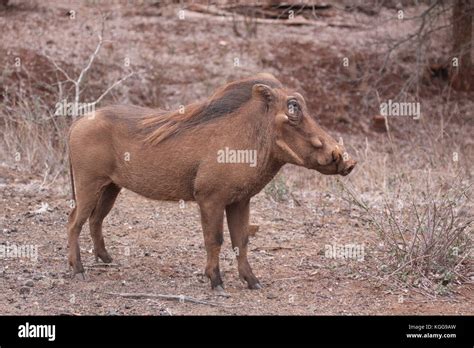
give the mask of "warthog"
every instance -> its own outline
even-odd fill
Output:
[[[316,170],[324,174],[348,175],[357,163],[347,155],[344,148],[319,127],[316,121],[309,113],[302,95],[286,88],[271,74],[259,74],[254,77],[232,82],[220,88],[208,99],[171,112],[134,106],[109,106],[78,119],[71,128],[69,136],[69,149],[73,195],[76,204],[69,217],[68,228],[69,263],[72,267],[74,275],[84,273],[78,240],[82,226],[88,218],[96,257],[107,263],[112,260],[105,247],[101,223],[110,211],[120,190],[125,188],[154,200],[196,201],[199,205],[207,259],[205,273],[209,278],[213,289],[223,290],[223,285],[219,268],[219,256],[223,238],[223,219],[225,210],[233,248],[236,252],[240,279],[247,282],[249,289],[257,289],[261,287],[249,264],[247,257],[248,239],[259,227],[249,224],[249,202],[277,173],[283,165],[289,163]],[[217,160],[224,149],[229,153],[229,149],[254,151],[256,159],[252,164],[231,160]]]

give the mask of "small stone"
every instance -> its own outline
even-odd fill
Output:
[[[164,309],[160,309],[159,315],[162,316],[170,316],[173,314],[166,308]]]
[[[34,285],[34,281],[30,279],[26,281],[24,285],[29,287],[33,287]]]
[[[25,287],[21,287],[19,291],[21,295],[26,295],[30,293],[31,291],[30,287],[23,286]]]

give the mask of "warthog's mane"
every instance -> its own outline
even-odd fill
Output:
[[[218,89],[214,95],[205,101],[188,105],[184,107],[183,112],[177,111],[166,112],[162,111],[157,114],[147,116],[142,119],[137,126],[140,134],[145,135],[145,141],[156,144],[168,138],[176,135],[182,132],[233,114],[252,99],[252,86],[259,83],[268,85],[273,88],[282,88],[281,83],[274,78],[257,78],[238,81],[228,84]]]

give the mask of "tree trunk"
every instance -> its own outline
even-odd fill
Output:
[[[474,74],[472,68],[471,50],[472,48],[472,27],[474,7],[474,0],[455,0],[452,19],[453,23],[453,57],[452,64],[453,68],[452,87],[458,90],[474,90]]]

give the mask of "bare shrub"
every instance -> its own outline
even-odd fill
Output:
[[[112,83],[100,81],[102,90],[95,100],[87,103],[82,103],[82,91],[91,86],[94,82],[86,82],[86,77],[90,72],[103,44],[104,23],[98,38],[98,42],[96,48],[90,55],[87,61],[79,71],[76,78],[72,78],[62,65],[44,52],[39,53],[35,52],[33,56],[37,69],[46,71],[45,76],[36,76],[23,63],[16,67],[7,67],[0,79],[5,86],[2,91],[0,109],[0,125],[2,129],[0,136],[1,161],[9,165],[14,164],[18,169],[34,173],[42,174],[44,183],[52,184],[68,168],[67,161],[67,133],[70,125],[75,117],[90,109],[94,109],[110,92],[134,73],[130,72]],[[74,107],[74,113],[62,112],[58,113],[58,105],[64,102],[71,102]]]
[[[387,280],[393,277],[406,285],[421,288],[428,292],[444,293],[453,282],[469,282],[470,269],[468,264],[472,246],[471,228],[474,221],[471,202],[472,186],[462,180],[447,181],[437,185],[427,184],[423,187],[412,187],[407,179],[400,176],[393,179],[392,186],[394,191],[385,195],[380,203],[372,204],[356,193],[353,188],[343,185],[347,200],[362,211],[361,219],[377,231],[380,241],[377,246],[380,249],[378,275]]]
[[[427,294],[442,294],[450,291],[453,284],[471,282],[470,255],[472,247],[472,228],[474,220],[472,194],[472,153],[467,148],[469,128],[458,128],[458,125],[446,125],[439,121],[428,124],[421,123],[413,125],[419,136],[407,143],[391,139],[388,134],[385,147],[371,147],[368,140],[356,149],[360,174],[340,181],[341,196],[361,213],[359,218],[363,224],[377,231],[377,238],[372,249],[377,261],[376,276],[386,284],[396,284],[418,289]]]
[[[62,172],[65,167],[66,155],[66,134],[71,121],[66,117],[57,117],[47,98],[35,97],[33,84],[28,77],[26,82],[20,78],[18,82],[19,88],[12,88],[8,93],[4,92],[2,96],[3,102],[0,106],[0,125],[2,129],[0,133],[0,143],[1,155],[0,160],[10,165],[14,164],[18,169],[34,173],[39,173],[43,175],[43,181],[50,180],[54,181]]]

